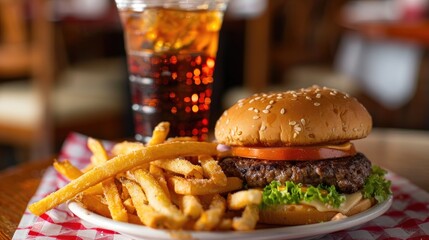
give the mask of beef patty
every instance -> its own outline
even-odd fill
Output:
[[[363,187],[365,180],[371,173],[371,162],[361,153],[357,153],[356,155],[349,157],[310,161],[278,161],[264,160],[236,157],[229,157],[221,159],[219,163],[226,175],[238,177],[245,181],[249,187],[264,187],[272,181],[276,180],[280,182],[291,181],[298,183],[313,185],[323,184],[328,185],[334,185],[340,193],[353,193],[359,191]]]

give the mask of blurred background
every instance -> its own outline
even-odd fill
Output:
[[[254,92],[288,90],[316,84],[337,88],[348,92],[359,99],[372,114],[375,127],[423,130],[429,130],[429,60],[428,56],[429,36],[428,0],[364,0],[358,1],[336,0],[231,0],[221,32],[212,103],[211,127],[223,111],[237,100]],[[69,131],[79,132],[97,138],[114,140],[132,138],[133,131],[127,71],[122,30],[114,0],[0,0],[0,169],[22,162],[55,155]]]

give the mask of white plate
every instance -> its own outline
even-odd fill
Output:
[[[68,202],[68,207],[72,212],[83,220],[87,222],[106,229],[115,231],[129,237],[141,239],[170,239],[174,238],[197,239],[215,239],[219,240],[232,239],[243,239],[247,240],[258,239],[277,239],[281,238],[288,239],[313,238],[318,236],[322,236],[329,233],[346,229],[365,223],[385,213],[390,207],[392,203],[392,196],[388,200],[374,206],[366,211],[344,219],[336,221],[298,226],[282,227],[275,228],[261,229],[245,232],[228,231],[226,232],[210,232],[182,231],[176,232],[169,230],[158,230],[139,225],[127,223],[117,222],[89,211],[82,207],[79,203],[72,201]]]

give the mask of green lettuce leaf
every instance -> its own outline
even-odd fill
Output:
[[[310,202],[314,200],[318,200],[323,203],[328,204],[334,207],[339,207],[341,203],[345,201],[345,197],[341,194],[336,191],[335,186],[326,186],[322,185],[305,187],[301,184],[297,184],[291,181],[287,181],[283,184],[277,181],[273,181],[263,189],[262,203],[261,206],[262,208],[266,207],[270,205],[287,204],[297,204],[303,201]]]
[[[310,202],[317,199],[323,203],[328,204],[336,208],[340,206],[345,200],[345,195],[339,193],[333,185],[329,186],[322,185],[314,186],[304,186],[298,182],[298,184],[291,181],[287,181],[283,184],[277,181],[273,181],[263,189],[262,203],[261,206],[263,208],[271,205],[286,204],[297,204],[303,201]],[[366,180],[362,192],[364,198],[374,198],[379,202],[385,201],[392,193],[390,189],[391,182],[384,177],[387,172],[379,167],[374,165],[372,168],[371,174]]]
[[[382,202],[386,200],[392,193],[390,188],[391,186],[391,182],[384,177],[387,172],[383,169],[377,166],[373,166],[372,169],[371,175],[366,179],[363,189],[363,194],[364,198],[371,198],[371,197],[375,198],[378,202]]]

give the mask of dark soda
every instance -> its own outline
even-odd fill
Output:
[[[120,12],[124,28],[126,46],[128,58],[129,76],[131,87],[136,139],[144,142],[148,141],[155,126],[162,121],[170,121],[170,137],[179,136],[191,136],[196,137],[200,140],[206,140],[208,136],[209,113],[212,93],[213,74],[218,43],[218,33],[222,24],[223,10],[195,10],[155,7],[148,7],[138,11],[134,9],[122,10]]]

